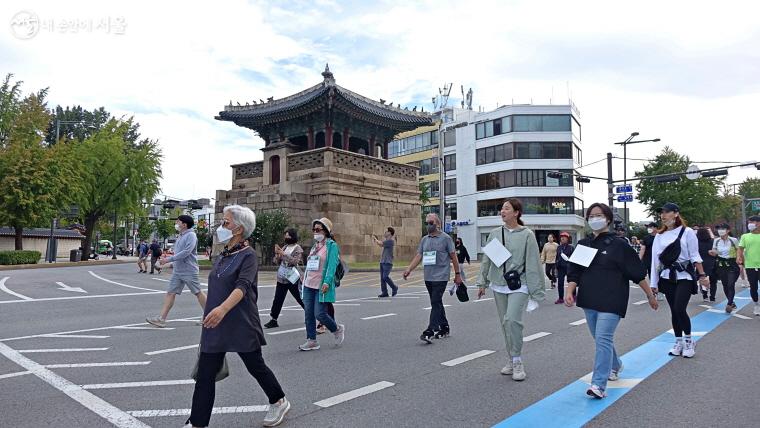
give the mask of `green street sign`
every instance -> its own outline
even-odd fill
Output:
[[[751,210],[754,211],[760,211],[760,200],[755,200],[751,201]]]

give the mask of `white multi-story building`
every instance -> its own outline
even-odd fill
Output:
[[[582,165],[581,132],[579,113],[573,105],[507,105],[488,112],[479,112],[461,109],[447,109],[440,112],[443,170],[445,175],[441,189],[446,205],[446,229],[460,238],[472,254],[481,252],[490,231],[502,223],[499,212],[505,198],[516,197],[523,202],[523,220],[536,234],[540,247],[551,233],[556,237],[563,231],[569,232],[575,241],[581,237],[584,229],[583,208],[583,184],[574,179],[575,169]],[[550,172],[564,172],[561,178],[550,178]]]

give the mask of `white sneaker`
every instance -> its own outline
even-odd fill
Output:
[[[606,392],[596,385],[592,385],[587,389],[586,393],[590,396],[599,399],[601,399],[607,396]]]
[[[691,340],[686,340],[685,342],[684,340],[684,345],[682,355],[685,358],[693,358],[695,355],[695,343]]]
[[[513,367],[512,379],[516,381],[523,381],[526,377],[526,375],[522,361],[518,361],[520,362],[516,362],[512,363]]]
[[[303,344],[298,347],[302,351],[309,351],[321,349],[319,343],[315,340],[310,340],[306,339],[308,340]]]
[[[508,358],[506,364],[501,370],[501,374],[504,375],[512,375],[513,373],[513,366],[511,358]]]
[[[263,426],[268,427],[273,427],[279,425],[283,421],[285,416],[291,407],[290,402],[283,396],[282,403],[278,404],[270,404],[266,415],[263,421]]]
[[[165,328],[166,326],[166,320],[163,319],[159,316],[156,316],[152,317],[146,317],[146,322],[154,326],[161,328]]]
[[[669,355],[674,356],[681,356],[683,352],[684,347],[682,342],[676,342],[669,352]]]
[[[338,330],[334,333],[335,339],[335,345],[337,346],[341,346],[345,339],[345,325],[341,324],[338,327]]]
[[[663,301],[665,300],[665,296],[664,293],[659,293],[658,291],[656,299],[658,301]]]
[[[756,303],[755,302],[753,313],[756,316],[760,316],[760,304]]]
[[[608,378],[609,381],[615,381],[619,380],[619,376],[621,372],[622,372],[624,367],[622,363],[621,363],[620,367],[616,370],[612,370]]]

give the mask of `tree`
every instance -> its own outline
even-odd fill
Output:
[[[3,142],[0,148],[0,217],[0,224],[6,224],[12,227],[15,233],[15,250],[23,250],[23,227],[47,226],[52,219],[67,210],[81,189],[73,146],[69,144],[62,144],[55,147],[48,147],[44,142],[44,131],[49,121],[50,116],[46,109],[45,100],[47,89],[29,95],[14,106],[12,92],[16,91],[16,86],[12,89],[7,89],[8,78],[0,90],[4,109],[0,114],[0,132]]]
[[[89,251],[93,230],[98,220],[105,216],[111,216],[115,212],[124,214],[138,210],[142,201],[151,199],[159,189],[161,154],[156,141],[144,140],[136,145],[129,142],[128,135],[134,124],[131,118],[125,121],[111,118],[103,127],[76,145],[78,157],[82,172],[82,180],[84,191],[78,196],[78,203],[86,230],[84,246],[85,253]]]
[[[270,264],[274,254],[274,245],[280,242],[285,230],[290,225],[290,216],[282,209],[275,210],[258,213],[256,217],[256,227],[252,235],[249,239],[251,245],[259,244],[262,264]]]
[[[18,81],[12,84],[10,82],[13,75],[8,73],[0,88],[0,148],[3,148],[6,144],[13,124],[20,108],[21,84],[24,82]]]
[[[143,216],[140,216],[137,221],[137,230],[138,238],[142,240],[144,239],[147,240],[150,236],[153,231],[153,226],[147,218]]]
[[[699,178],[693,181],[683,177],[676,182],[664,183],[658,183],[652,179],[641,180],[637,186],[638,200],[645,205],[650,216],[654,217],[658,208],[668,202],[673,202],[679,205],[683,217],[692,224],[707,224],[714,220],[716,211],[720,201],[717,190],[724,180],[717,178]],[[686,171],[690,162],[688,156],[682,155],[665,146],[661,153],[651,162],[645,165],[641,172],[637,172],[636,176],[647,176],[672,173],[682,173]]]

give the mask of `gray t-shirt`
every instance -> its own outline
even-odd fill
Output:
[[[451,268],[451,261],[450,254],[455,252],[455,246],[451,237],[445,233],[441,232],[437,235],[426,235],[420,242],[417,253],[423,256],[424,278],[425,281],[443,281],[447,282],[450,280]],[[426,264],[427,261],[433,264]]]
[[[393,264],[393,251],[395,243],[394,239],[391,238],[383,241],[382,253],[380,261],[381,264]]]

